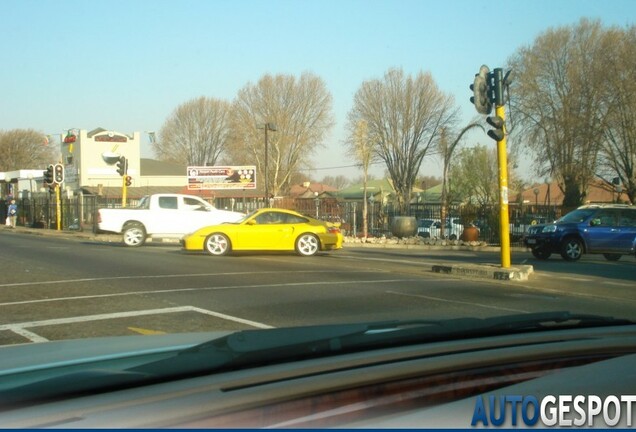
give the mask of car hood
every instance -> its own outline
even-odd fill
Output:
[[[58,374],[66,368],[80,369],[84,366],[93,369],[97,363],[105,368],[115,365],[119,368],[128,368],[169,357],[182,350],[187,349],[205,342],[225,336],[233,332],[207,332],[205,333],[192,333],[143,336],[128,336],[93,338],[0,346],[0,390],[11,383],[13,377],[20,376],[23,381],[37,380]]]

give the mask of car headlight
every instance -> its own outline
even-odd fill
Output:
[[[557,231],[557,226],[555,225],[547,225],[542,229],[542,233],[552,233]]]

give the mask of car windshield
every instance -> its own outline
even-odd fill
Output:
[[[221,398],[267,388],[268,398],[285,399],[276,387],[294,386],[311,396],[323,391],[291,378],[300,368],[323,386],[341,370],[341,403],[328,412],[351,417],[360,406],[406,405],[426,393],[393,391],[393,378],[459,386],[435,393],[436,399],[476,396],[476,390],[464,394],[456,374],[474,374],[475,382],[488,375],[480,394],[549,375],[537,364],[549,359],[559,370],[636,352],[633,340],[600,350],[584,331],[629,326],[636,318],[636,0],[431,1],[413,0],[89,0],[5,0],[0,7],[0,44],[4,60],[0,72],[0,380],[0,426],[3,422],[2,392],[16,383],[54,393],[71,382],[77,395],[91,394],[92,388],[130,390],[140,382],[167,383],[163,368],[194,379],[217,374]],[[404,358],[449,368],[440,375],[399,367],[399,375],[385,380],[379,376]],[[57,427],[59,418],[81,418],[81,409],[45,418],[29,427]],[[375,392],[375,378],[391,395],[375,405],[362,400]],[[303,402],[317,410],[305,417],[320,418],[323,399]],[[519,371],[519,378],[492,376],[498,370]],[[269,369],[259,382],[245,371]],[[209,402],[229,415],[235,405]],[[364,363],[373,357],[377,370],[368,372]],[[592,382],[582,372],[571,384]],[[575,345],[578,351],[562,357],[559,351]],[[189,407],[182,415],[205,416]],[[288,405],[271,412],[296,412]]]
[[[559,223],[579,223],[583,222],[593,215],[597,210],[593,209],[579,209],[569,213],[558,220]]]

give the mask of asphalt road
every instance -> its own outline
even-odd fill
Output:
[[[213,257],[201,254],[185,254],[177,245],[149,245],[139,248],[127,248],[116,242],[110,243],[77,236],[44,236],[3,229],[0,233],[0,259],[3,265],[0,280],[0,345],[84,337],[260,328],[330,323],[406,319],[430,319],[469,316],[478,317],[555,310],[562,310],[636,318],[636,259],[628,256],[617,262],[607,262],[602,257],[590,256],[571,264],[558,258],[538,262],[526,251],[513,252],[513,264],[532,264],[536,271],[528,281],[485,281],[431,273],[431,265],[457,262],[497,264],[500,260],[497,252],[391,248],[347,247],[342,250],[309,258],[288,254],[242,254],[237,256]]]

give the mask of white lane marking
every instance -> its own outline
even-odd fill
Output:
[[[550,275],[549,277],[552,279],[561,279],[579,282],[591,282],[592,280],[593,279],[587,278],[572,277],[566,276],[558,276]]]
[[[29,331],[25,329],[18,326],[9,326],[8,329],[32,342],[39,343],[50,341],[49,340],[35,333]]]
[[[160,290],[138,291],[80,296],[73,296],[63,297],[0,303],[0,306],[9,306],[31,304],[75,300],[116,297],[156,294],[201,291],[228,290],[235,289],[260,288],[273,287],[273,288],[302,286],[333,285],[333,282],[327,281],[318,281],[316,282],[302,282],[275,284],[238,285],[232,286],[206,287],[180,288]],[[349,284],[373,284],[413,282],[421,282],[421,279],[386,279],[382,280],[361,280],[341,282],[337,282],[338,285]]]
[[[367,257],[345,256],[344,255],[340,258],[362,261],[377,261],[395,263],[409,264],[413,264],[425,266],[431,266],[439,264],[439,262],[428,262],[420,260],[416,261],[409,260],[403,259],[395,259],[375,258]]]
[[[46,342],[46,339],[34,333],[24,330],[30,328],[94,321],[101,320],[113,319],[140,316],[184,312],[194,312],[209,315],[226,320],[249,325],[253,327],[265,329],[274,327],[258,322],[244,319],[204,309],[190,306],[177,307],[113,313],[82,316],[63,318],[0,325],[0,331],[9,330],[21,335],[34,342]]]
[[[630,283],[614,282],[603,281],[603,284],[615,286],[624,287],[634,287],[634,282]]]
[[[386,291],[387,293],[402,296],[420,298],[436,301],[450,303],[466,305],[498,310],[509,311],[523,313],[529,313],[529,311],[519,309],[500,307],[478,303],[446,299],[442,298],[417,294],[413,294],[403,293],[392,291]]]
[[[191,274],[146,275],[91,278],[69,279],[48,281],[26,282],[0,284],[0,287],[9,287],[47,285],[63,284],[87,282],[94,282],[116,280],[133,280],[167,278],[198,277],[248,275],[257,275],[280,274],[280,271],[266,271],[262,272],[237,272],[215,273]],[[346,274],[359,273],[363,273],[368,274],[368,271],[344,271],[322,270],[302,270],[300,271],[294,271],[284,272],[287,274],[303,274],[320,273],[333,274],[342,273]],[[377,270],[378,274],[386,271]]]

